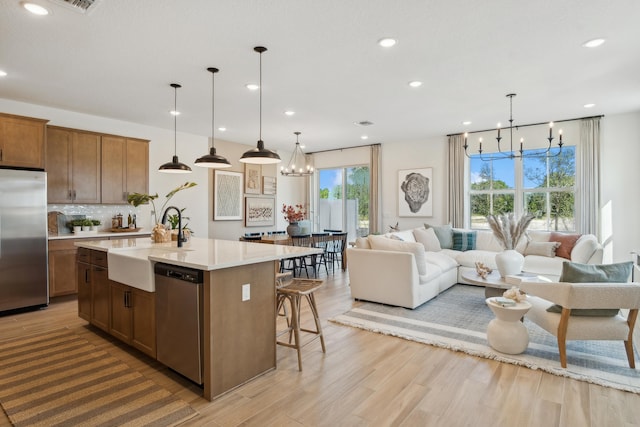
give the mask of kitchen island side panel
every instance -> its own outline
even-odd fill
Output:
[[[205,273],[204,300],[204,397],[211,400],[276,367],[275,320],[275,278],[273,261],[259,263],[210,271]],[[247,283],[250,288],[250,298],[243,302],[243,286]]]

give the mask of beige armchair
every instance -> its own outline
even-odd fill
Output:
[[[533,306],[525,317],[557,337],[561,366],[565,369],[567,365],[566,340],[624,340],[629,366],[635,368],[634,354],[632,340],[634,327],[640,306],[640,283],[530,283],[520,283],[520,289],[529,295],[528,300]],[[571,315],[571,311],[578,309],[629,309],[621,311],[615,316],[581,316]],[[563,307],[561,313],[548,312],[547,308],[555,303]]]

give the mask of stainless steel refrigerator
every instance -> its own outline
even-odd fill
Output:
[[[47,202],[46,173],[42,171],[35,171],[8,169],[0,169],[0,312],[28,307],[45,306],[49,304],[47,256],[48,245],[47,236]]]

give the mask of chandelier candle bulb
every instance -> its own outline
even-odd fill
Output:
[[[559,142],[562,143],[562,132],[563,132],[561,128],[559,131]]]
[[[553,122],[550,122],[549,125],[549,138],[552,138]]]

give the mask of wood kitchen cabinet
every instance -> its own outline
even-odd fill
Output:
[[[91,297],[92,293],[91,288],[91,276],[90,253],[90,249],[79,248],[77,254],[77,266],[76,271],[77,277],[78,299],[78,311],[79,317],[87,321],[91,321]]]
[[[90,323],[106,332],[109,332],[110,324],[110,281],[108,277],[107,256],[107,252],[96,251],[92,250],[90,253],[91,265],[91,318]]]
[[[78,282],[76,274],[76,256],[78,249],[73,243],[78,240],[70,239],[65,240],[49,240],[48,245],[49,290],[49,296],[54,297],[63,295],[74,294],[78,292]],[[89,263],[88,257],[85,263]]]
[[[46,170],[48,175],[48,186],[47,197],[48,203],[100,203],[100,196],[101,138],[100,134],[52,126],[47,126]]]
[[[102,135],[102,179],[101,184],[102,192],[101,203],[127,203],[127,195],[134,192],[148,194],[148,171],[149,141],[145,140],[109,135]]]
[[[48,120],[39,119],[0,113],[0,166],[22,167],[27,168],[44,169],[45,165],[45,126]]]
[[[154,358],[156,357],[156,332],[155,309],[155,294],[143,291],[117,282],[110,281],[111,316],[110,333],[117,338],[126,343],[131,345],[146,354]]]

